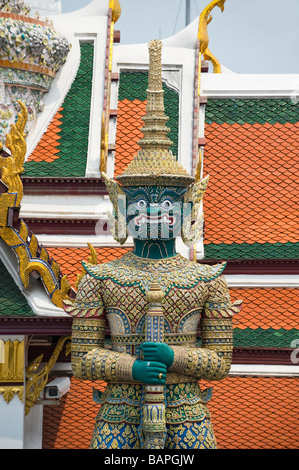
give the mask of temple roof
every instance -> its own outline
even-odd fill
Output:
[[[41,176],[62,177],[84,177],[86,172],[87,158],[88,140],[90,124],[91,90],[93,67],[93,60],[94,48],[92,43],[82,43],[80,47],[81,49],[81,59],[79,68],[75,79],[63,102],[50,123],[48,128],[35,148],[25,163],[25,167],[24,176],[35,177]]]
[[[296,410],[298,399],[296,368],[290,357],[293,341],[298,339],[298,315],[297,311],[299,243],[298,222],[298,140],[299,112],[293,86],[298,76],[285,75],[235,74],[223,67],[221,74],[214,74],[205,60],[201,65],[196,61],[197,47],[197,19],[187,29],[163,42],[165,53],[162,66],[162,75],[165,105],[173,153],[189,172],[194,173],[200,150],[202,154],[202,174],[210,176],[208,188],[203,201],[205,220],[205,235],[201,243],[196,247],[198,262],[210,264],[221,261],[228,261],[224,274],[228,279],[232,301],[243,298],[243,309],[234,320],[234,353],[233,366],[244,366],[241,372],[215,384],[203,383],[215,387],[210,407],[219,448],[230,448],[233,442],[235,448],[287,448],[298,447],[298,414]],[[34,132],[28,138],[28,156],[23,177],[25,195],[22,201],[21,214],[46,251],[50,260],[54,259],[75,290],[77,276],[82,273],[82,260],[87,260],[91,253],[86,243],[92,240],[99,263],[119,258],[130,249],[130,241],[123,247],[116,246],[107,227],[107,197],[100,177],[102,160],[101,147],[105,138],[108,146],[107,173],[116,178],[127,166],[140,148],[142,120],[146,110],[148,70],[147,45],[117,45],[117,31],[111,38],[109,3],[95,0],[85,8],[74,13],[57,17],[58,29],[62,29],[64,21],[73,48],[45,101],[45,110],[39,116]],[[92,386],[103,389],[104,383],[79,382],[72,378],[72,388],[57,407],[44,407],[44,448],[87,448],[98,408],[92,401]],[[1,321],[17,319],[15,334],[21,321],[63,317],[69,319],[62,309],[54,306],[44,288],[41,279],[34,279],[29,293],[22,294],[17,267],[11,265],[1,251],[0,272]],[[103,110],[109,114],[109,135],[101,136]],[[258,366],[269,365],[274,367],[260,376]],[[279,377],[285,364],[296,372],[288,370],[285,377]],[[63,372],[71,374],[69,363],[62,363]],[[56,335],[70,333],[70,329],[54,331]],[[39,333],[48,335],[47,326],[41,326]],[[198,71],[201,79],[201,93],[198,97]],[[114,36],[113,56],[108,55]],[[187,256],[194,258],[194,253],[187,251]],[[31,231],[24,244],[30,241]]]
[[[297,182],[299,173],[298,152],[299,105],[288,99],[247,98],[219,99],[209,98],[206,106],[205,119],[205,132],[206,144],[204,154],[206,172],[210,174],[210,182],[204,201],[206,226],[205,237],[205,255],[207,259],[290,259],[299,258],[299,230],[297,222],[299,216],[297,203],[299,195]]]

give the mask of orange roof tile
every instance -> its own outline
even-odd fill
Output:
[[[205,243],[275,243],[298,242],[299,238],[299,201],[299,161],[297,157],[299,149],[299,141],[295,134],[299,129],[299,123],[295,124],[268,124],[218,124],[214,122],[205,126],[205,135],[207,142],[204,153],[204,173],[210,175],[209,185],[204,199],[205,225]]]
[[[93,386],[103,391],[105,386],[103,382],[80,381],[76,379],[72,378],[70,391],[62,398],[59,406],[44,406],[44,423],[47,423],[43,430],[43,449],[85,449],[89,447],[96,416],[100,405],[96,405],[93,400]]]
[[[78,274],[80,275],[83,269],[81,262],[83,260],[87,261],[90,255],[90,251],[88,247],[77,248],[71,247],[46,247],[47,251],[52,258],[57,262],[60,267],[62,274],[66,274],[70,283],[74,288]],[[101,247],[99,248],[95,248],[97,255],[98,263],[107,262],[120,257],[127,252],[130,248],[122,247]]]
[[[299,422],[298,403],[299,397],[298,378],[266,377],[229,377],[223,380],[214,382],[201,381],[201,388],[213,387],[213,395],[208,407],[211,412],[213,426],[219,449],[296,449],[299,445],[299,438],[298,434]],[[96,382],[82,381],[72,378],[70,391],[62,398],[59,406],[44,406],[43,449],[81,449],[88,448],[99,407],[92,399],[92,387],[102,390],[105,386],[104,382]]]
[[[57,155],[59,152],[59,142],[60,136],[59,136],[61,121],[63,109],[61,106],[56,113],[53,119],[36,147],[29,157],[27,161],[34,161],[38,162],[42,161],[51,162],[60,157]]]
[[[145,115],[146,105],[146,101],[140,101],[136,99],[130,101],[125,99],[118,103],[117,131],[116,135],[115,158],[115,168],[114,175],[116,176],[122,173],[123,171],[131,161],[140,148],[141,147],[136,143],[144,136],[140,130],[143,126],[143,122],[140,118]]]
[[[278,329],[282,328],[286,330],[298,329],[298,289],[280,288],[231,288],[230,293],[232,301],[239,299],[243,299],[242,310],[234,318],[234,327],[242,329],[249,328],[254,329],[261,328],[265,329],[269,328]]]
[[[299,398],[298,378],[260,377],[229,377],[222,381],[216,382],[202,382],[206,387],[213,387],[212,400],[208,405],[211,412],[213,426],[219,449],[293,449],[298,448],[299,442],[298,430],[299,422],[299,415],[297,405]]]

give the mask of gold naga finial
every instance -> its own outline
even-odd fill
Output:
[[[121,7],[119,1],[120,0],[109,0],[109,8],[113,9],[112,10],[112,20],[113,22],[117,22],[121,14]]]
[[[203,158],[201,149],[199,149],[199,155],[198,162],[196,167],[195,176],[195,183],[199,182],[201,180],[201,176],[202,164]]]
[[[146,299],[148,303],[153,304],[160,304],[163,300],[165,296],[165,295],[156,279],[154,279],[151,284],[150,283],[149,289],[146,295]]]
[[[212,19],[211,12],[217,5],[223,13],[224,9],[224,5],[226,0],[213,0],[208,4],[200,14],[198,31],[198,35],[200,52],[203,56],[205,60],[209,60],[213,65],[213,69],[214,73],[221,73],[221,67],[219,62],[210,51],[208,48],[209,42],[209,38],[208,33],[207,26]]]

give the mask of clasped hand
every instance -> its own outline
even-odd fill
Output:
[[[164,343],[144,342],[140,348],[143,353],[143,360],[138,359],[134,362],[133,369],[133,375],[134,379],[143,382],[141,383],[156,385],[165,384],[167,368],[173,363],[174,353],[171,347]]]

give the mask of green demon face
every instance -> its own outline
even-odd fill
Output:
[[[136,187],[132,186],[123,188],[126,198],[126,218],[128,229],[133,238],[146,239],[158,239],[165,240],[176,237],[180,234],[183,214],[183,197],[188,189],[180,187],[152,186]]]

